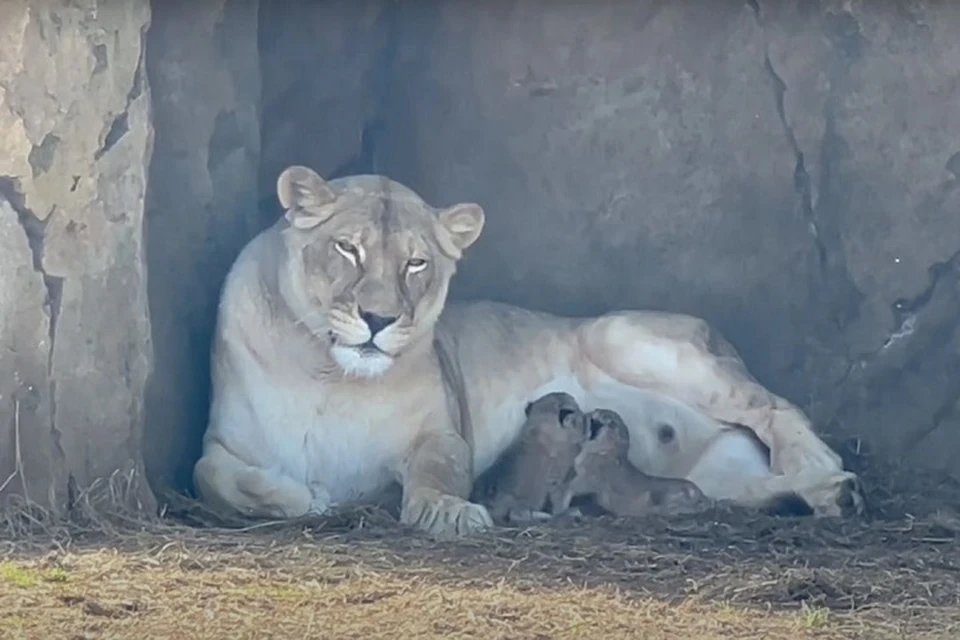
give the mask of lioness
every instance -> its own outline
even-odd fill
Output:
[[[536,399],[525,407],[526,418],[520,430],[518,441],[508,449],[498,465],[499,471],[492,497],[484,501],[494,521],[517,523],[547,520],[551,515],[560,515],[557,507],[562,500],[566,486],[564,482],[586,437],[584,415],[573,396],[562,392],[553,392]],[[549,500],[551,513],[543,511]]]
[[[557,509],[566,510],[574,497],[591,496],[598,506],[611,514],[622,517],[641,516],[654,513],[673,515],[696,512],[710,507],[711,503],[697,485],[687,479],[655,477],[642,472],[629,461],[629,430],[617,412],[604,409],[597,409],[586,414],[584,419],[588,433],[579,453],[575,456],[570,476],[564,486]]]
[[[402,485],[401,520],[436,535],[465,534],[491,525],[489,511],[467,499],[475,476],[490,466],[517,437],[526,404],[552,390],[570,393],[586,411],[603,405],[620,413],[631,427],[631,462],[650,475],[684,476],[697,467],[702,453],[734,423],[750,428],[770,450],[769,476],[737,482],[737,468],[709,468],[742,504],[760,504],[783,494],[797,494],[820,516],[862,510],[858,484],[796,406],[766,390],[748,373],[733,348],[698,318],[663,312],[621,311],[590,319],[566,318],[490,302],[445,305],[449,283],[463,252],[478,239],[485,221],[482,207],[468,202],[436,210],[407,187],[381,176],[353,176],[326,182],[310,168],[292,165],[278,176],[277,193],[286,215],[245,246],[229,272],[222,291],[212,353],[212,400],[202,456],[193,470],[196,488],[209,505],[261,517],[296,517],[367,499],[396,480]],[[653,425],[670,421],[677,434],[672,447],[660,447]]]

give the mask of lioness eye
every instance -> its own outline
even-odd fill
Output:
[[[406,265],[406,269],[408,273],[415,273],[423,271],[427,267],[427,262],[425,259],[417,258],[412,258],[407,261]]]
[[[356,266],[359,257],[359,253],[356,247],[346,241],[338,240],[334,243],[334,248]]]

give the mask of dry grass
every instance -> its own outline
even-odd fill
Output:
[[[513,576],[457,580],[420,569],[407,572],[368,567],[362,562],[344,563],[343,550],[306,540],[278,548],[238,546],[228,551],[196,548],[179,544],[138,551],[86,550],[0,564],[0,636],[7,638],[95,637],[100,638],[238,638],[373,638],[470,637],[493,638],[573,638],[588,633],[596,637],[705,638],[791,637],[808,638],[884,637],[885,628],[862,617],[838,615],[816,608],[793,612],[751,611],[728,605],[704,605],[692,601],[671,605],[658,598],[619,593],[613,588],[582,588],[571,584],[541,585]]]
[[[873,514],[862,522],[777,519],[746,512],[717,512],[707,517],[636,521],[598,519],[526,530],[502,529],[462,541],[433,541],[401,527],[389,514],[369,508],[320,519],[290,523],[215,522],[194,507],[160,520],[110,506],[129,503],[126,494],[134,479],[124,475],[80,495],[68,520],[58,520],[33,507],[18,506],[0,524],[0,638],[393,638],[424,637],[529,638],[608,637],[677,638],[960,638],[960,520],[938,506],[957,503],[959,488],[938,480],[900,476],[886,469],[867,476]]]

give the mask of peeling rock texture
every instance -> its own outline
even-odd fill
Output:
[[[266,96],[261,183],[270,187],[282,165],[302,161],[329,175],[345,163],[366,172],[373,168],[411,185],[438,206],[470,198],[485,205],[489,226],[460,269],[453,296],[491,298],[577,316],[622,307],[665,309],[704,316],[732,340],[760,381],[805,407],[826,432],[906,461],[960,474],[960,169],[960,4],[904,0],[879,3],[822,1],[798,2],[634,2],[554,3],[519,0],[484,3],[450,0],[414,3],[361,3],[349,12],[332,4],[280,2],[263,21],[288,25],[264,52],[264,67],[278,84]]]
[[[148,36],[146,66],[153,94],[155,149],[149,175],[146,234],[148,244],[150,313],[156,354],[155,367],[146,394],[145,456],[149,480],[158,491],[188,488],[208,416],[210,347],[220,287],[232,262],[244,244],[274,218],[262,222],[258,212],[258,192],[260,73],[258,50],[258,0],[213,0],[189,3],[176,0],[154,0],[152,24]]]
[[[75,490],[120,470],[142,467],[143,391],[152,358],[142,231],[146,174],[152,142],[148,87],[142,71],[143,35],[151,17],[147,0],[107,3],[84,0],[37,2],[9,0],[0,4],[0,496],[17,493],[55,511],[69,505]],[[144,503],[153,499],[144,484],[130,495]]]

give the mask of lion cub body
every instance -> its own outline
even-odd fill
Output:
[[[565,488],[560,507],[566,509],[574,497],[591,496],[600,507],[611,514],[622,517],[644,516],[650,514],[672,515],[697,512],[710,506],[710,502],[697,486],[687,479],[654,477],[640,471],[628,460],[629,432],[621,417],[613,411],[601,409],[587,413],[584,419],[589,434],[574,462],[571,477]]]
[[[518,441],[506,451],[501,462],[497,466],[497,476],[493,481],[495,487],[492,498],[485,501],[495,521],[517,523],[549,519],[550,515],[546,511],[546,503],[550,502],[550,509],[554,516],[563,497],[564,483],[585,438],[583,414],[575,399],[567,393],[549,393],[526,405],[526,418],[521,428]]]

